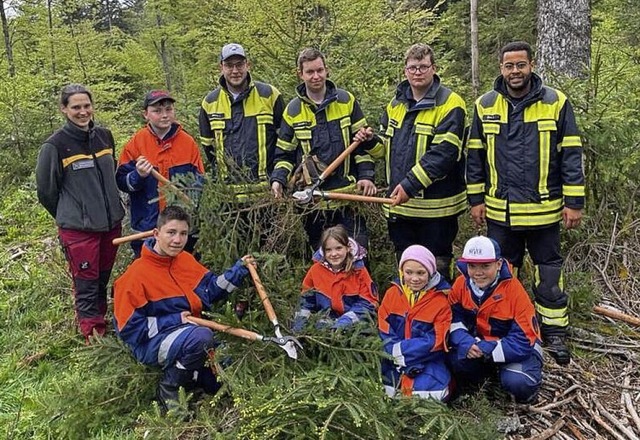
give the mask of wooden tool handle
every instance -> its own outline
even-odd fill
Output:
[[[330,163],[327,167],[321,174],[319,177],[319,181],[323,181],[335,171],[335,170],[346,158],[349,155],[357,148],[360,143],[361,142],[356,140],[349,145],[334,161]]]
[[[254,284],[256,288],[266,311],[268,317],[271,322],[277,322],[277,317],[274,309],[268,297],[266,290],[263,285],[259,276],[256,268],[251,264],[247,264],[247,267],[251,275]]]
[[[192,316],[188,316],[186,319],[191,322],[198,325],[210,328],[217,331],[233,335],[234,336],[254,341],[263,339],[259,334],[245,329],[237,328],[226,325],[221,324],[217,322],[210,320],[199,318]]]
[[[143,239],[149,237],[153,235],[153,230],[149,230],[151,231],[146,231],[133,234],[126,236],[119,237],[112,240],[112,244],[115,245],[119,245],[124,243]]]
[[[185,194],[175,185],[169,180],[163,176],[157,171],[155,169],[151,169],[151,174],[155,179],[177,191],[178,196],[185,202],[189,204],[193,204],[192,203],[191,199]]]
[[[332,192],[322,192],[322,197],[328,199],[335,200],[339,200],[354,201],[371,203],[390,204],[394,203],[394,199],[371,196],[367,196],[361,195],[344,193]]]
[[[630,315],[624,313],[616,310],[600,306],[594,306],[593,311],[598,314],[622,321],[626,323],[631,324],[636,326],[640,326],[640,318]]]

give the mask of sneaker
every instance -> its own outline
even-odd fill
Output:
[[[565,342],[564,338],[560,336],[549,336],[545,339],[544,344],[549,354],[553,357],[557,364],[562,366],[570,364],[571,356],[570,351],[568,347]]]

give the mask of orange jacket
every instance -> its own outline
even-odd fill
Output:
[[[165,205],[165,199],[161,198],[155,203],[148,202],[159,197],[158,188],[159,184],[153,176],[141,177],[136,170],[136,161],[139,156],[144,156],[162,176],[170,180],[177,176],[182,176],[192,173],[196,179],[195,186],[201,188],[203,184],[204,168],[199,148],[195,140],[175,122],[170,131],[163,139],[159,139],[148,125],[136,132],[125,146],[120,156],[116,175],[116,179],[119,189],[130,194],[131,204],[131,225],[134,230],[145,231],[155,227],[158,215]]]
[[[518,279],[512,276],[509,264],[505,261],[499,271],[497,284],[487,289],[483,297],[479,299],[471,290],[466,264],[458,262],[458,267],[462,274],[458,277],[453,285],[449,298],[453,313],[453,320],[451,330],[451,344],[458,347],[458,357],[465,357],[470,347],[475,344],[482,350],[486,357],[496,362],[508,363],[521,361],[529,357],[540,346],[539,328],[533,304],[526,291]]]
[[[302,283],[302,295],[299,309],[296,313],[293,329],[297,331],[301,329],[312,312],[329,311],[329,317],[336,320],[333,327],[338,328],[350,325],[374,314],[378,304],[377,295],[377,288],[364,264],[358,248],[357,248],[352,270],[348,272],[342,271],[335,272],[327,266],[322,255],[322,251],[318,250],[314,256],[314,263],[307,273]],[[354,240],[353,245],[358,247]]]
[[[382,372],[385,385],[393,385],[399,382],[405,394],[427,391],[442,391],[442,396],[446,396],[450,375],[445,365],[445,356],[447,337],[451,323],[452,316],[446,294],[451,286],[441,278],[436,285],[430,286],[412,307],[400,284],[395,282],[385,294],[378,313],[378,325],[385,352],[394,357],[394,362],[385,359],[382,364]],[[425,372],[429,375],[430,379],[424,377],[415,383],[413,379]],[[398,372],[403,374],[398,380]]]
[[[195,326],[182,323],[181,313],[187,311],[199,318],[202,310],[210,310],[213,303],[223,299],[239,285],[249,272],[240,259],[235,265],[220,275],[216,275],[203,266],[190,254],[183,251],[175,257],[161,256],[153,251],[154,239],[148,239],[142,249],[141,258],[135,260],[114,283],[114,319],[116,334],[131,348],[136,359],[147,365],[170,365],[175,358],[182,343]]]

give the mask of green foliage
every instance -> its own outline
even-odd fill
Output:
[[[471,104],[469,65],[468,1],[295,1],[215,0],[207,3],[191,0],[107,3],[113,7],[111,20],[105,17],[105,2],[78,0],[53,4],[50,26],[45,2],[18,2],[9,22],[16,76],[0,75],[0,198],[0,347],[0,432],[10,439],[71,438],[121,439],[136,438],[197,439],[268,438],[408,438],[493,439],[497,409],[481,395],[456,401],[451,406],[415,399],[389,399],[384,396],[379,379],[380,342],[370,326],[347,333],[327,333],[310,328],[300,338],[305,348],[294,362],[275,344],[251,343],[224,335],[216,360],[231,362],[222,373],[223,389],[214,399],[182,395],[182,408],[195,407],[195,420],[182,421],[180,411],[163,418],[152,400],[159,373],[137,364],[122,345],[111,337],[85,348],[74,327],[70,277],[55,238],[53,222],[36,201],[33,173],[38,147],[62,122],[57,106],[57,91],[67,82],[84,82],[94,90],[97,120],[113,130],[119,146],[141,125],[140,102],[147,89],[169,87],[177,99],[180,119],[191,134],[197,133],[197,113],[202,97],[217,84],[220,46],[236,40],[248,50],[254,78],[275,84],[288,99],[294,95],[296,54],[307,44],[325,50],[333,81],[356,94],[373,126],[402,76],[403,51],[413,42],[433,43],[442,79]],[[590,245],[608,240],[614,224],[620,240],[634,240],[633,222],[638,218],[639,139],[635,121],[640,98],[636,10],[620,0],[594,1],[593,63],[589,82],[553,82],[570,97],[585,135],[589,217],[583,230],[563,235],[570,264],[592,258]],[[217,273],[248,252],[258,256],[261,277],[286,332],[298,300],[300,281],[310,264],[310,254],[295,205],[275,202],[265,195],[246,205],[235,205],[231,187],[208,183],[199,208],[202,260]],[[511,39],[535,40],[535,1],[479,1],[481,89],[487,90],[497,74],[497,49]],[[213,319],[272,335],[273,329],[254,290],[246,284],[225,304],[217,305]],[[363,207],[371,231],[370,264],[381,293],[397,270],[379,207]],[[566,279],[571,295],[572,319],[587,320],[594,301],[604,294],[587,262],[575,268]],[[249,311],[241,322],[233,314],[233,303],[239,299],[250,301]],[[464,217],[457,245],[476,232]],[[625,273],[624,264],[613,257],[607,271]],[[129,261],[120,254],[116,272],[121,272]],[[7,59],[2,55],[0,69],[8,72]]]

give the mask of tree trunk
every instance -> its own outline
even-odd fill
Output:
[[[52,4],[52,0],[47,0],[48,29],[49,33],[49,38],[51,57],[51,65],[52,73],[55,77],[56,73],[56,64],[55,51],[53,29]]]
[[[171,63],[170,63],[168,50],[166,42],[167,42],[167,37],[163,34],[159,42],[154,42],[154,45],[161,59],[162,66],[165,78],[166,89],[170,91],[172,90]],[[156,15],[156,23],[159,29],[161,29],[163,25],[163,21],[161,16],[159,12]]]
[[[9,33],[8,23],[4,7],[4,0],[0,0],[0,19],[2,24],[2,28],[8,65],[9,77],[14,78],[15,76],[15,66],[13,57],[12,46]]]
[[[470,0],[470,19],[471,41],[471,67],[472,85],[473,97],[475,98],[478,96],[480,83],[479,72],[479,60],[478,37],[478,0]]]
[[[573,78],[584,78],[588,76],[590,61],[591,27],[590,16],[590,0],[537,0],[537,72],[542,75],[563,75]]]

